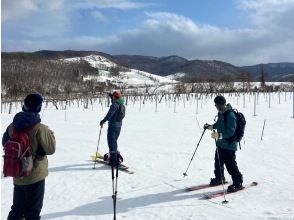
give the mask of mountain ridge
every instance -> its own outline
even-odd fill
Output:
[[[266,75],[266,81],[294,81],[294,63],[290,62],[283,62],[251,65],[247,66],[235,66],[229,63],[217,60],[201,60],[197,59],[191,60],[175,55],[165,56],[161,57],[138,55],[111,55],[103,52],[95,51],[85,51],[81,50],[77,51],[73,50],[56,51],[50,50],[41,50],[30,53],[22,53],[27,54],[32,54],[44,57],[48,59],[61,59],[87,56],[93,54],[105,57],[115,63],[126,67],[146,72],[160,76],[170,76],[174,74],[179,76],[178,80],[185,82],[210,81],[242,81],[246,77],[253,81],[259,81],[260,79],[262,67]],[[2,52],[2,54],[22,54],[19,52]]]

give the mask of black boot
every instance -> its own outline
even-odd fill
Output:
[[[234,192],[244,189],[244,186],[243,188],[242,183],[237,183],[233,184],[229,186],[228,187],[227,192]]]
[[[210,186],[214,186],[221,185],[221,184],[226,182],[224,178],[222,182],[221,178],[211,178],[210,185]]]

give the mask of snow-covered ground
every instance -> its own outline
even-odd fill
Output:
[[[163,99],[161,103],[148,101],[144,104],[128,100],[127,113],[119,140],[119,149],[123,155],[126,163],[135,174],[131,175],[119,171],[118,186],[117,219],[143,220],[147,219],[186,220],[190,219],[213,220],[232,220],[267,219],[294,220],[294,214],[294,135],[293,100],[290,93],[281,93],[282,99],[278,105],[278,94],[272,95],[270,109],[267,97],[260,94],[256,111],[257,116],[254,116],[253,96],[245,96],[245,106],[243,96],[238,99],[234,96],[226,95],[228,101],[246,115],[247,123],[244,141],[242,141],[242,150],[237,152],[237,161],[240,169],[244,176],[244,185],[254,181],[258,181],[258,186],[227,196],[228,204],[222,204],[223,198],[219,198],[211,200],[201,200],[203,193],[221,190],[221,186],[211,189],[188,192],[184,190],[186,186],[208,183],[213,175],[213,169],[215,145],[208,132],[205,133],[188,171],[188,176],[184,178],[182,174],[185,171],[202,133],[201,127],[205,122],[212,123],[217,112],[214,106],[213,99],[199,99],[197,115],[197,103],[195,99],[176,99],[176,103]],[[53,107],[44,108],[41,113],[43,123],[48,124],[55,133],[57,144],[57,149],[54,155],[49,157],[49,169],[50,173],[46,180],[46,190],[42,212],[42,219],[64,219],[69,220],[112,219],[113,213],[111,172],[109,168],[99,163],[93,170],[93,163],[89,161],[91,155],[95,153],[99,131],[99,122],[109,109],[97,102],[88,109],[84,109],[72,106],[66,110],[57,110]],[[1,219],[5,219],[10,209],[13,189],[12,179],[1,177],[1,200]],[[11,114],[7,114],[8,109],[2,107],[2,133],[20,107]],[[108,151],[106,138],[107,126],[102,131],[99,152],[104,153]],[[262,128],[266,119],[263,140],[261,140]],[[230,176],[225,172],[226,178],[230,181]]]

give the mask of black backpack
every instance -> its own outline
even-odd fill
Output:
[[[120,105],[119,108],[119,113],[117,114],[116,121],[120,121],[118,122],[122,121],[125,116],[125,110],[126,112],[125,107],[124,105]]]
[[[235,142],[239,142],[239,146],[241,150],[240,140],[241,141],[244,135],[245,128],[246,122],[245,116],[240,112],[239,113],[236,109],[234,110],[227,110],[224,114],[224,122],[226,126],[227,120],[227,116],[229,112],[233,112],[236,115],[237,123],[236,129],[232,137],[225,139],[227,140],[231,143],[237,141]]]

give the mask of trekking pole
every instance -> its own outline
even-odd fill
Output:
[[[114,178],[114,165],[115,164],[111,163],[112,180],[112,192],[113,190],[112,194],[113,192],[112,196],[113,202],[114,218],[113,219],[115,220],[116,219],[116,215],[115,200],[115,193]]]
[[[93,169],[95,169],[96,161],[97,157],[96,159],[98,153],[99,145],[100,141],[101,133],[103,127],[101,125],[100,129],[98,141],[96,150],[95,157],[94,165]]]
[[[224,184],[223,179],[224,179],[221,168],[220,159],[218,148],[216,138],[215,140],[216,150],[217,154],[219,167],[220,171],[221,178],[223,191],[224,193],[224,201],[221,202],[224,204],[228,203],[228,201],[226,199],[226,192],[224,188]],[[213,133],[215,133],[215,130],[213,130]]]
[[[118,178],[119,162],[119,153],[117,150],[115,154],[112,154],[112,158],[113,156],[116,158],[111,161],[112,178],[112,184],[113,194],[112,196],[113,200],[113,204],[114,218],[112,219],[116,220],[116,206],[117,192]],[[115,179],[116,177],[115,185],[114,182],[114,166],[116,166],[116,174]],[[115,160],[115,165],[114,163]]]
[[[187,172],[193,159],[196,152],[198,148],[202,138],[206,130],[206,128],[204,128],[204,129],[201,136],[196,148],[194,152],[190,161],[186,170],[183,174],[184,177],[187,176]]]

